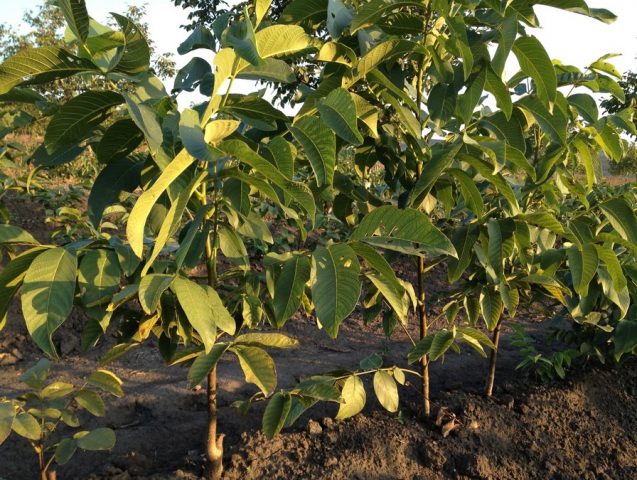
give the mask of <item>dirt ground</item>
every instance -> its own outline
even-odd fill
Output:
[[[433,411],[443,407],[454,413],[462,424],[445,439],[433,421],[420,419],[417,382],[402,387],[399,414],[384,413],[368,388],[368,404],[363,413],[346,421],[333,421],[337,405],[318,405],[300,418],[295,426],[270,442],[259,430],[263,405],[257,405],[255,415],[243,418],[231,405],[234,401],[248,398],[257,388],[245,383],[237,362],[228,357],[220,361],[220,428],[226,435],[225,463],[227,479],[354,479],[377,480],[406,479],[637,479],[637,362],[631,361],[616,369],[591,365],[572,373],[564,383],[540,384],[514,369],[520,358],[505,336],[500,352],[495,396],[489,400],[481,396],[487,369],[486,361],[473,353],[451,354],[431,367]],[[58,479],[197,479],[202,472],[206,417],[205,392],[187,389],[185,368],[164,366],[152,339],[114,364],[112,368],[124,381],[125,397],[108,402],[108,414],[87,426],[109,426],[117,432],[117,444],[111,453],[79,453],[69,464],[58,469]],[[399,331],[388,341],[379,324],[363,325],[358,312],[343,324],[338,340],[332,340],[309,319],[301,316],[287,323],[284,332],[300,341],[303,349],[273,353],[278,369],[279,387],[289,387],[305,376],[344,367],[354,368],[368,354],[381,353],[386,364],[403,364],[410,346],[406,333]],[[11,307],[8,326],[0,335],[0,396],[13,396],[22,390],[18,375],[35,363],[40,355],[25,334],[18,301]],[[90,372],[112,339],[87,354],[80,354],[77,334],[85,320],[75,312],[56,336],[65,359],[55,370],[61,378],[73,381]],[[25,439],[13,438],[0,447],[0,480],[37,479],[36,462]],[[541,347],[547,331],[542,314],[526,312],[519,320]],[[427,285],[430,295],[442,289],[442,272],[434,272]],[[36,211],[36,206],[22,205],[11,210]]]

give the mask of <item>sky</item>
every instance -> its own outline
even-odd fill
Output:
[[[579,15],[541,6],[536,9],[542,28],[531,30],[532,34],[539,38],[553,59],[559,59],[563,63],[583,68],[606,53],[618,53],[622,55],[611,60],[621,72],[637,69],[637,0],[588,0],[590,8],[605,8],[611,10],[619,17],[617,21],[610,25]],[[187,11],[175,6],[170,0],[146,0],[150,36],[155,41],[158,52],[175,52],[175,59],[178,67],[187,63],[191,56],[180,57],[176,53],[177,46],[187,37],[187,33],[179,27],[187,22]],[[20,29],[23,11],[37,7],[44,0],[0,0],[0,21]],[[102,22],[106,20],[110,11],[124,12],[128,4],[139,4],[140,0],[86,0],[89,14],[97,20]],[[514,75],[515,62],[507,66],[507,75]],[[207,51],[199,51],[196,55],[205,56]],[[168,82],[169,89],[172,82]]]

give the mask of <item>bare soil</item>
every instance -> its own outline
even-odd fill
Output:
[[[295,426],[270,442],[259,430],[263,404],[256,405],[255,414],[244,418],[231,406],[234,401],[248,398],[257,390],[244,382],[240,368],[233,358],[223,358],[219,368],[221,391],[219,402],[221,430],[226,434],[225,462],[227,479],[500,479],[637,479],[637,362],[631,361],[616,369],[590,365],[573,372],[565,382],[541,384],[514,369],[520,358],[505,334],[500,352],[495,396],[488,400],[481,395],[487,371],[486,361],[470,351],[447,355],[443,363],[434,364],[431,371],[434,414],[441,408],[456,415],[461,425],[445,438],[433,419],[421,419],[418,396],[419,388],[416,378],[402,388],[399,414],[384,413],[368,388],[368,404],[363,413],[344,422],[332,421],[337,405],[318,405],[298,420]],[[197,479],[202,474],[206,418],[205,391],[186,389],[186,369],[164,366],[152,339],[114,364],[113,369],[125,382],[125,397],[108,402],[108,414],[86,426],[110,426],[117,431],[117,444],[111,453],[79,453],[68,465],[58,468],[58,479]],[[279,387],[289,387],[305,376],[344,367],[354,368],[367,355],[380,352],[386,363],[403,365],[410,343],[406,333],[399,330],[388,340],[377,323],[364,327],[358,313],[344,323],[338,340],[331,340],[311,319],[301,316],[287,323],[284,332],[300,341],[303,349],[273,353],[278,369]],[[22,391],[19,374],[34,364],[41,354],[26,336],[18,301],[11,308],[8,325],[0,335],[0,396],[13,396]],[[79,353],[78,337],[85,319],[75,312],[55,337],[65,360],[55,370],[62,379],[75,381],[95,368],[96,360],[114,341],[110,337],[88,354]],[[38,479],[36,462],[25,439],[13,438],[0,447],[0,480]],[[518,319],[540,346],[547,335],[546,321],[536,306],[530,306]],[[14,215],[23,216],[31,228],[38,210],[23,204],[10,206]],[[444,291],[443,272],[434,270],[427,285],[430,296]],[[405,262],[402,272],[407,279],[414,270]],[[408,330],[416,336],[416,321]],[[48,232],[35,232],[39,239]]]

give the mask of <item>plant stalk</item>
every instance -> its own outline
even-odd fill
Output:
[[[223,443],[224,435],[217,435],[218,410],[217,409],[217,372],[216,367],[209,372],[207,379],[208,427],[207,449],[206,452],[208,460],[208,470],[206,474],[207,480],[221,480],[223,471]]]
[[[418,313],[420,328],[420,340],[424,339],[428,333],[428,328],[426,308],[426,296],[424,287],[425,273],[425,263],[424,258],[420,257],[418,259]],[[429,361],[428,356],[424,355],[421,360],[422,389],[423,405],[423,411],[425,416],[430,416],[431,412],[430,397]]]
[[[500,338],[502,322],[500,320],[494,330],[492,339],[494,347],[491,353],[490,360],[490,364],[486,387],[485,393],[488,398],[492,396],[495,379],[497,356],[499,342]]]

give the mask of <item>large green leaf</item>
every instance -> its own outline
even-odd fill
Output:
[[[0,245],[39,245],[39,242],[27,231],[19,227],[6,224],[0,224]]]
[[[76,256],[63,248],[53,248],[39,255],[31,264],[24,278],[21,301],[27,329],[37,345],[46,353],[52,357],[57,358],[57,353],[52,340],[52,335],[66,319],[72,310],[76,283],[77,263]]]
[[[382,275],[373,273],[368,273],[366,276],[382,295],[393,310],[401,323],[406,324],[408,321],[408,316],[410,300],[406,293],[405,288],[401,285],[397,286],[392,280],[391,278],[387,278]]]
[[[14,432],[21,436],[30,440],[39,440],[42,432],[40,424],[34,416],[26,412],[21,412],[16,415],[13,421],[12,428]]]
[[[490,287],[483,287],[479,299],[481,312],[486,325],[489,330],[492,331],[496,328],[502,316],[504,305],[500,294]]]
[[[187,317],[189,322],[199,335],[204,346],[206,353],[209,353],[212,349],[216,340],[216,331],[217,327],[212,316],[212,310],[206,289],[200,285],[190,280],[180,276],[176,276],[171,285],[171,288],[176,295],[180,305]]]
[[[16,415],[14,404],[10,402],[4,401],[0,403],[0,446],[7,439],[11,432],[13,423]]]
[[[45,143],[50,153],[63,146],[76,143],[92,133],[93,129],[102,123],[108,116],[112,108],[123,103],[124,99],[119,93],[108,91],[88,91],[73,98],[63,105],[57,113],[52,117],[45,134]]]
[[[423,172],[417,180],[409,195],[409,201],[411,205],[418,205],[422,202],[441,175],[453,162],[462,144],[453,144],[441,143],[432,148],[432,156],[430,160],[423,165]]]
[[[289,318],[296,312],[300,305],[304,291],[305,285],[309,280],[311,272],[311,263],[308,257],[300,255],[295,255],[283,263],[283,268],[276,282],[273,301],[274,315],[277,327],[282,327]]]
[[[326,98],[321,100],[317,103],[317,107],[324,122],[340,137],[347,142],[353,145],[359,145],[363,143],[363,138],[357,128],[357,116],[356,105],[348,91],[342,88],[337,88],[328,94]]]
[[[448,257],[448,280],[452,283],[457,281],[468,267],[473,259],[473,247],[478,239],[479,233],[477,229],[465,225],[455,230],[451,240],[458,254],[458,258]]]
[[[249,17],[246,15],[243,20],[233,22],[223,33],[221,39],[224,47],[232,47],[237,54],[251,64],[257,66],[262,64],[263,62],[257,50],[254,28]]]
[[[206,378],[210,371],[214,369],[222,356],[228,349],[230,345],[227,343],[216,343],[209,353],[203,353],[197,357],[188,371],[188,380],[189,388],[193,388],[202,383]]]
[[[119,48],[118,57],[118,61],[114,69],[115,72],[119,72],[131,75],[135,75],[145,72],[149,69],[150,61],[150,49],[148,44],[140,27],[135,24],[127,18],[117,14],[111,13],[121,28],[125,38],[125,46]]]
[[[360,265],[356,254],[349,246],[342,244],[336,244],[328,247],[318,247],[313,254],[313,266],[314,276],[312,286],[312,298],[315,306],[318,319],[327,332],[332,338],[336,337],[341,323],[354,309],[360,296],[361,284],[359,279]]]
[[[116,438],[114,431],[109,428],[98,428],[89,432],[83,432],[73,435],[78,447],[84,450],[93,451],[111,450],[115,446]]]
[[[264,432],[268,438],[272,438],[279,433],[284,426],[292,405],[292,398],[288,392],[277,392],[269,401],[263,415],[262,426]]]
[[[424,9],[425,5],[422,1],[410,0],[372,0],[371,2],[363,4],[357,11],[352,21],[350,28],[350,33],[353,34],[359,30],[372,25],[389,13],[397,9],[404,7],[417,7]]]
[[[364,385],[361,379],[357,375],[352,375],[346,378],[341,394],[342,399],[336,418],[342,420],[354,416],[362,411],[366,402],[366,394]]]
[[[374,391],[381,405],[387,410],[392,413],[398,411],[399,399],[397,385],[393,377],[387,372],[383,370],[379,370],[374,374],[373,383]]]
[[[106,164],[125,157],[134,151],[144,139],[144,136],[132,119],[127,118],[116,122],[107,129],[99,143],[95,149],[95,153],[99,161]]]
[[[58,0],[57,4],[63,13],[67,24],[69,28],[80,42],[85,42],[89,33],[89,17],[84,0]]]
[[[105,167],[97,177],[90,192],[88,200],[88,214],[90,219],[94,226],[99,226],[103,213],[107,206],[117,202],[122,192],[132,192],[138,187],[141,181],[141,173],[144,163],[133,157],[127,157],[122,159],[114,161]]]
[[[213,50],[215,46],[215,40],[209,29],[199,23],[189,35],[187,39],[180,44],[177,51],[180,55],[185,55],[194,50],[201,48]]]
[[[208,285],[204,285],[204,288],[207,294],[213,323],[220,329],[230,335],[234,335],[236,332],[236,323],[234,319],[222,302],[221,298],[215,289]]]
[[[121,397],[125,394],[122,389],[122,381],[113,373],[107,370],[100,369],[92,372],[87,381],[88,384],[114,396]]]
[[[166,190],[195,160],[184,148],[175,158],[163,171],[162,173],[152,186],[141,195],[135,204],[130,214],[127,225],[127,236],[132,249],[137,256],[141,258],[143,256],[144,232],[147,220],[153,207],[159,198]]]
[[[571,246],[567,251],[569,267],[570,269],[574,288],[577,293],[583,297],[587,296],[590,282],[594,277],[598,267],[599,259],[597,251],[594,244],[584,243],[580,251],[576,246]]]
[[[222,109],[223,112],[228,113],[247,124],[264,131],[273,131],[277,129],[277,121],[285,122],[289,119],[285,115],[265,100],[255,95],[244,95],[232,94],[228,96],[227,101]]]
[[[143,277],[140,281],[138,292],[139,301],[142,308],[147,314],[151,314],[156,311],[160,303],[161,296],[171,285],[174,279],[174,275],[162,274],[151,274]]]
[[[324,185],[332,185],[333,181],[336,161],[336,142],[334,133],[319,117],[313,116],[305,116],[291,126],[290,130],[296,139],[301,145],[306,154],[314,172],[317,185],[320,187]]]
[[[546,106],[555,101],[557,90],[557,80],[554,68],[550,58],[541,43],[536,38],[532,37],[520,37],[514,43],[512,49],[519,62],[522,71],[528,75],[534,80],[536,92]]]
[[[35,258],[47,249],[40,247],[36,247],[17,256],[4,266],[0,272],[0,330],[6,320],[8,309],[11,301],[20,287],[28,269]]]
[[[77,57],[64,49],[56,47],[42,47],[22,50],[6,60],[0,65],[0,95],[8,92],[14,87],[19,85],[40,84],[67,77],[83,72],[96,71],[97,67],[88,60]]]
[[[456,251],[452,243],[433,225],[425,214],[413,209],[400,209],[396,207],[387,205],[376,209],[365,216],[351,236],[351,240],[358,240],[387,249],[420,256],[427,254],[434,255],[446,255],[457,256]]]
[[[236,354],[247,381],[254,384],[267,396],[273,392],[276,387],[276,370],[274,362],[268,353],[264,350],[258,347],[237,345],[232,347],[231,351]]]
[[[325,20],[327,10],[328,0],[292,0],[285,8],[281,16],[281,22],[287,24],[293,23],[298,24],[310,23],[312,26]]]
[[[121,274],[122,274],[117,255],[113,250],[99,249],[95,249],[87,252],[82,258],[79,266],[78,279],[78,285],[80,289],[82,302],[87,307],[105,303],[111,300],[112,295],[118,291],[119,287]]]
[[[569,103],[575,107],[580,115],[589,123],[594,124],[599,120],[599,113],[596,101],[591,95],[584,93],[577,93],[568,96],[567,99]]]
[[[635,245],[637,245],[637,216],[626,200],[620,198],[616,198],[605,202],[600,205],[606,216],[612,225],[622,238],[629,241]]]
[[[564,114],[560,108],[554,108],[552,114],[535,96],[525,96],[515,104],[522,107],[530,113],[531,113],[543,131],[549,135],[553,141],[565,145],[567,140],[567,127],[568,121]]]

